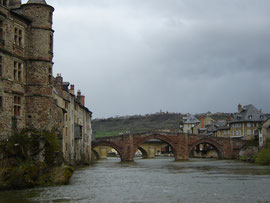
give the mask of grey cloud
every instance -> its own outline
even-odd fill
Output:
[[[252,0],[155,0],[84,0],[77,1],[65,0],[46,0],[56,8],[54,16],[55,42],[55,60],[54,72],[61,72],[65,80],[72,81],[86,96],[87,105],[94,113],[94,117],[106,117],[116,115],[140,114],[157,112],[161,109],[175,112],[188,112],[225,111],[234,112],[238,103],[246,104],[252,103],[266,112],[270,112],[270,98],[266,93],[270,85],[270,53],[269,0],[256,1]]]

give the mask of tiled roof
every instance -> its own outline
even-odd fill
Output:
[[[255,122],[261,122],[266,120],[266,118],[261,111],[260,111],[255,107],[251,104],[243,107],[241,112],[239,113],[234,114],[234,116],[232,118],[231,122],[248,122],[246,121]]]
[[[187,124],[195,124],[200,123],[200,119],[199,121],[195,116],[191,115],[188,116],[183,118],[184,119],[184,123]]]

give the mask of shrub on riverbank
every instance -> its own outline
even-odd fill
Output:
[[[0,189],[20,189],[29,188],[37,186],[50,186],[54,185],[67,184],[74,171],[72,167],[65,166],[62,154],[59,140],[57,140],[57,136],[53,133],[45,132],[41,132],[30,130],[26,130],[20,133],[16,133],[7,140],[0,142]]]
[[[270,165],[270,148],[266,149],[264,149],[259,152],[255,155],[255,163],[257,164]]]

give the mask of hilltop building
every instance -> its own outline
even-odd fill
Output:
[[[79,92],[75,95],[73,85],[69,90],[69,83],[63,81],[61,76],[53,77],[53,36],[54,30],[52,29],[54,8],[47,4],[45,0],[29,0],[26,4],[22,4],[20,0],[0,0],[0,140],[8,138],[14,131],[26,128],[50,131],[57,130],[63,145],[63,151],[66,161],[72,163],[84,161],[89,163],[91,155],[91,117],[92,113],[84,106],[84,96]]]

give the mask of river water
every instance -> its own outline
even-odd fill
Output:
[[[114,158],[110,158],[107,160],[98,162],[89,167],[80,168],[74,174],[69,185],[57,187],[40,188],[18,191],[14,191],[0,192],[0,203],[6,203],[59,202],[79,202],[84,203],[89,202],[93,203],[100,202],[126,203],[171,202],[246,202],[270,202],[270,166],[259,166],[235,161],[203,159],[192,159],[186,162],[174,162],[174,158],[138,159],[133,163],[126,164],[120,163],[120,159]]]

